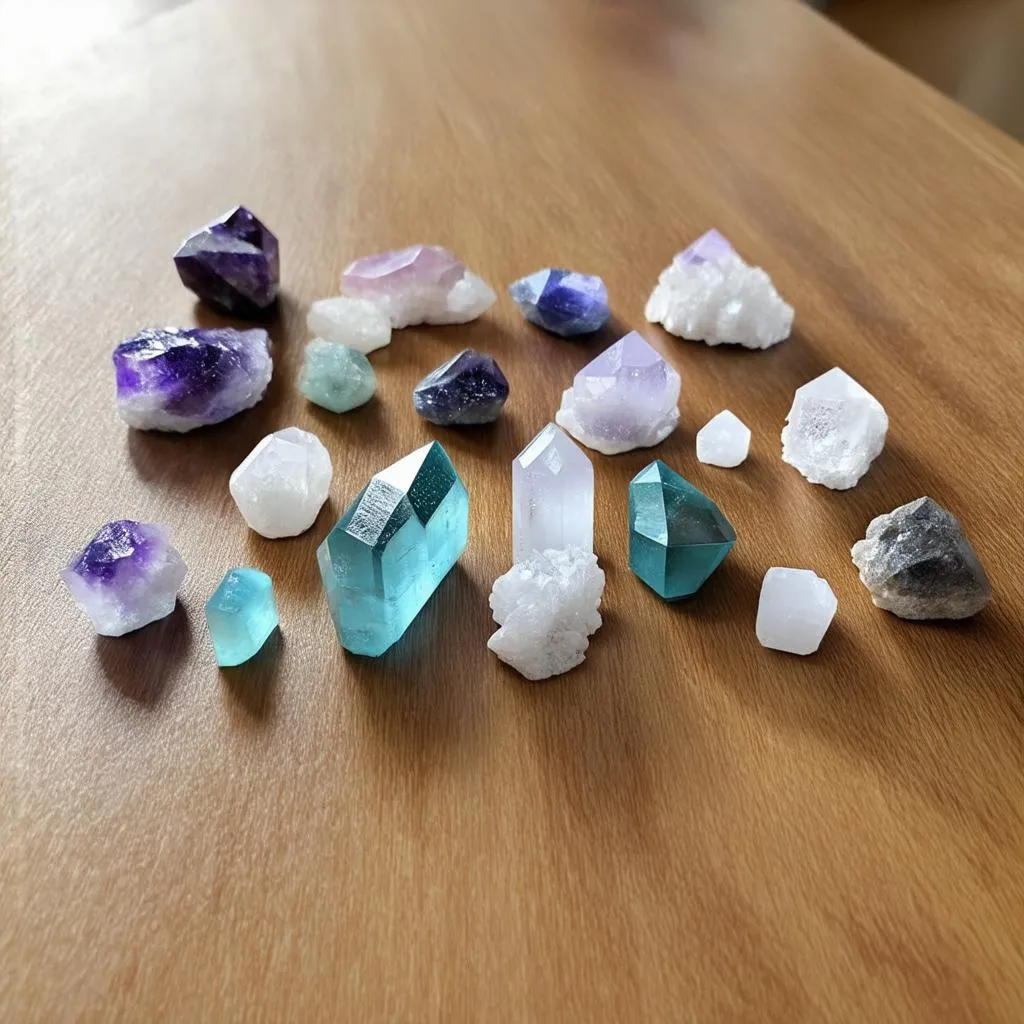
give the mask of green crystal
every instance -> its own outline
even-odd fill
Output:
[[[204,608],[218,664],[223,667],[240,665],[256,655],[278,625],[278,614],[270,576],[258,569],[242,567],[229,570]]]
[[[376,375],[366,356],[339,343],[316,338],[306,346],[304,364],[300,373],[298,388],[312,402],[338,414],[365,404],[374,395],[377,385]]]
[[[634,573],[666,600],[675,600],[695,594],[735,545],[736,531],[715,503],[681,476],[657,459],[634,477],[629,486],[629,564]]]

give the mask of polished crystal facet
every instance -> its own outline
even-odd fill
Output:
[[[723,410],[709,421],[696,435],[696,452],[698,460],[706,464],[728,468],[736,467],[746,460],[749,451],[751,432],[747,426],[729,410]]]
[[[465,349],[434,370],[420,381],[413,393],[414,408],[420,416],[437,425],[478,425],[492,422],[498,418],[509,395],[509,384],[497,363],[491,356]]]
[[[629,564],[634,573],[666,600],[674,600],[695,594],[736,543],[736,534],[731,524],[715,503],[658,459],[640,472],[631,482],[629,488]]]
[[[837,600],[827,581],[819,577],[812,570],[776,567],[767,570],[762,584],[756,622],[756,634],[759,641],[765,647],[800,655],[807,655],[817,651],[837,609]]]
[[[417,450],[375,475],[347,510],[318,549],[318,564],[331,613],[341,645],[352,653],[378,656],[395,644],[453,566],[466,545],[468,534],[468,494],[443,447],[435,441]]]
[[[610,317],[607,289],[601,277],[558,268],[546,268],[518,280],[509,287],[509,292],[527,320],[557,335],[568,337],[594,332],[602,328]]]
[[[303,366],[299,376],[298,388],[310,401],[335,413],[341,413],[361,406],[372,398],[377,388],[377,378],[372,366],[364,354],[342,344],[317,338],[306,345]]]
[[[258,653],[278,625],[278,615],[271,577],[258,569],[242,567],[229,570],[215,592],[206,604],[205,611],[218,665],[224,667],[237,666],[249,660]]]
[[[307,315],[307,329],[316,338],[341,344],[354,351],[366,354],[388,345],[391,340],[391,325],[387,316],[373,303],[367,300],[343,296],[314,300]]]

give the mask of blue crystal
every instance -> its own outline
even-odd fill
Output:
[[[675,600],[695,594],[735,545],[736,533],[729,521],[714,502],[660,460],[656,460],[634,477],[629,486],[629,564],[634,573],[666,600]]]
[[[565,337],[595,332],[606,324],[610,316],[606,286],[600,277],[558,268],[546,268],[514,282],[509,288],[509,293],[520,308],[527,320],[553,333]]]
[[[420,448],[374,476],[347,510],[318,549],[318,563],[331,614],[342,646],[353,653],[379,657],[400,638],[460,556],[468,539],[468,494],[443,447],[435,441]]]
[[[271,577],[264,572],[251,568],[236,568],[228,571],[205,607],[206,616],[218,664],[224,667],[240,665],[256,655],[279,624]]]
[[[420,416],[437,425],[476,425],[492,422],[497,419],[509,394],[508,382],[497,363],[491,356],[479,353],[472,349],[465,349],[420,380],[413,392],[413,405]]]

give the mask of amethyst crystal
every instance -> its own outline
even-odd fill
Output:
[[[123,419],[135,428],[183,432],[224,420],[256,404],[263,396],[272,374],[268,332],[261,329],[164,329],[147,329],[119,344],[113,353],[118,409]]]
[[[279,280],[279,250],[277,238],[245,207],[239,206],[212,223],[194,232],[182,244],[173,258],[182,282],[202,300],[218,311],[245,318],[263,318],[277,299]]]
[[[509,393],[509,384],[494,358],[469,349],[465,349],[422,379],[413,391],[413,403],[417,412],[428,421],[440,425],[473,425],[491,422],[498,418]]]
[[[686,248],[674,256],[673,261],[676,265],[683,267],[692,266],[698,266],[708,263],[720,263],[730,259],[736,254],[731,244],[717,229],[712,228]]]
[[[555,268],[547,268],[513,282],[508,291],[527,320],[555,334],[565,337],[595,332],[606,324],[610,316],[607,289],[601,277]]]

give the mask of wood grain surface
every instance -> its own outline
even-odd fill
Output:
[[[1024,150],[805,8],[785,0],[379,0],[197,0],[162,5],[47,68],[8,76],[2,97],[3,225],[3,651],[2,1018],[11,1021],[821,1021],[1018,1022],[1024,1019],[1024,603],[1021,458],[1024,364]],[[544,684],[528,684],[487,652],[489,585],[510,564],[510,459],[552,415],[570,376],[620,333],[638,327],[684,375],[681,428],[656,451],[595,459],[598,553],[608,577],[604,622],[581,669]],[[185,232],[242,200],[281,236],[284,292],[267,400],[229,423],[182,438],[131,432],[115,416],[109,355],[115,342],[147,325],[216,323],[179,284],[169,257]],[[472,326],[403,330],[374,357],[380,393],[365,409],[338,417],[311,407],[295,392],[308,302],[334,292],[341,267],[354,256],[419,240],[447,244],[498,287],[547,263],[603,274],[612,293],[615,326],[591,341],[563,342],[525,325],[507,296]],[[315,567],[314,548],[371,473],[435,436],[446,445],[472,496],[470,547],[400,644],[378,661],[347,656],[337,647]],[[908,624],[874,608],[847,555],[871,517],[925,493],[958,514],[989,572],[996,598],[974,622]],[[713,224],[767,270],[798,312],[793,338],[769,352],[725,351],[676,340],[642,321],[643,301],[672,252]],[[666,606],[629,573],[626,554],[626,482],[656,454],[716,498],[738,529],[738,546],[694,601]],[[61,565],[105,520],[127,516],[167,523],[190,568],[176,612],[124,639],[96,638],[57,578]],[[837,363],[881,399],[892,421],[887,447],[861,485],[844,494],[809,485],[779,458],[779,433],[795,387]],[[317,432],[335,458],[333,495],[311,532],[294,540],[266,541],[248,531],[228,495],[227,476],[265,433],[293,423]],[[264,567],[275,579],[284,633],[252,666],[218,673],[201,609],[224,570],[238,563]],[[425,372],[468,345],[494,354],[511,380],[512,397],[495,427],[463,432],[430,427],[412,413],[410,389]],[[810,566],[831,582],[840,610],[820,653],[806,660],[761,649],[753,632],[760,578],[770,565]],[[753,428],[751,459],[733,472],[696,463],[694,430],[727,405]]]

